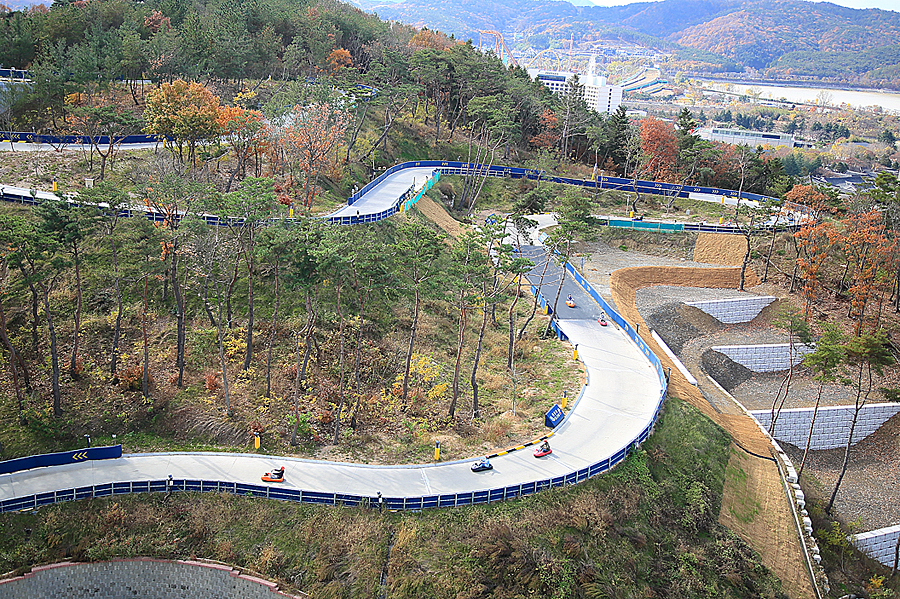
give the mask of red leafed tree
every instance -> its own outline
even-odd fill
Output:
[[[891,277],[896,260],[897,242],[888,239],[881,212],[876,209],[863,213],[853,214],[842,222],[844,230],[842,240],[848,259],[848,268],[853,268],[848,291],[851,302],[848,317],[855,321],[854,330],[856,335],[861,335],[866,319],[866,311],[872,299],[878,295],[880,307],[882,298],[892,279]],[[877,329],[877,318],[873,321]]]
[[[236,166],[227,183],[226,192],[230,192],[234,179],[238,173],[245,171],[247,162],[254,158],[258,177],[260,164],[259,157],[265,150],[269,134],[269,130],[260,111],[248,110],[238,107],[221,106],[219,110],[218,122],[221,139],[229,145],[237,160]]]
[[[676,164],[678,156],[678,142],[672,124],[650,117],[640,121],[640,135],[641,147],[646,163],[645,171],[652,179],[672,181],[676,180]]]
[[[794,234],[797,243],[798,253],[797,264],[801,271],[803,283],[800,289],[804,299],[804,317],[808,323],[812,306],[822,286],[822,281],[820,277],[821,269],[828,257],[830,248],[840,240],[840,234],[831,223],[826,221],[816,222],[810,221]]]
[[[292,121],[285,131],[285,148],[303,179],[303,200],[305,208],[308,212],[317,193],[319,177],[326,168],[332,155],[332,150],[341,144],[346,130],[351,120],[350,115],[345,111],[332,105],[320,103],[306,106],[296,105],[293,110]]]
[[[558,131],[558,120],[555,114],[551,109],[546,108],[540,117],[540,133],[529,140],[531,144],[537,147],[550,149],[556,147],[560,140],[561,136]]]

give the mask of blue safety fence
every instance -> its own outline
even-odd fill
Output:
[[[601,177],[596,180],[586,180],[547,176],[540,170],[447,161],[406,162],[393,166],[348,198],[348,205],[352,205],[364,195],[392,174],[404,169],[430,167],[435,168],[424,189],[417,193],[412,186],[397,198],[390,207],[378,213],[324,218],[328,223],[346,225],[377,222],[409,208],[444,175],[486,174],[492,177],[523,178],[598,189],[616,189],[685,197],[694,192],[730,197],[766,202],[780,202],[773,198],[745,192],[739,194],[735,191],[704,187],[688,187],[671,183],[626,179],[611,177]],[[739,227],[704,224],[680,224],[654,223],[631,220],[610,219],[611,226],[617,226],[662,231],[690,231],[739,234],[744,233]],[[34,190],[29,193],[22,193],[5,187],[0,194],[0,199],[23,204],[35,204],[46,199],[59,199],[55,195]],[[122,213],[123,216],[144,215],[157,223],[169,217],[140,206],[134,206]],[[235,224],[236,219],[224,220],[216,215],[202,214],[200,218],[211,225]],[[155,136],[142,135],[125,138],[124,143],[137,143],[156,140]],[[42,137],[29,133],[13,133],[34,140]],[[75,195],[69,194],[66,199],[73,203]],[[782,227],[786,229],[797,229],[799,225]]]
[[[21,81],[26,81],[31,79],[31,75],[28,71],[12,68],[10,69],[0,69],[0,79],[5,79]]]
[[[122,449],[121,445],[88,448],[71,451],[46,454],[34,455],[0,462],[0,474],[7,474],[35,468],[70,464],[90,460],[101,460],[118,458],[122,456]]]
[[[541,491],[580,483],[590,478],[607,472],[626,458],[629,452],[643,443],[650,436],[663,404],[667,388],[667,380],[661,363],[628,322],[604,300],[570,263],[567,268],[581,287],[595,299],[611,320],[621,326],[642,351],[656,371],[662,388],[655,412],[647,424],[635,438],[611,455],[587,467],[556,477],[525,482],[503,487],[439,495],[390,497],[368,496],[330,492],[308,491],[283,487],[233,482],[180,479],[117,482],[51,491],[0,501],[0,513],[35,509],[60,502],[135,493],[162,492],[221,492],[230,494],[333,506],[364,507],[374,508],[381,507],[393,510],[418,510],[483,504],[529,496]],[[560,328],[554,327],[558,334],[563,334]]]
[[[376,222],[390,217],[397,213],[407,210],[417,203],[425,193],[437,183],[440,177],[440,172],[435,170],[424,186],[417,192],[413,184],[392,203],[390,207],[378,213],[372,214],[326,217],[326,222],[339,225],[350,225]],[[350,198],[355,201],[383,180],[385,176],[397,171],[389,169],[386,173],[378,177]],[[347,201],[350,206],[354,202]]]
[[[111,139],[117,144],[162,143],[167,139],[153,135],[138,134],[121,137],[99,136],[66,135],[60,136],[45,134],[38,134],[31,132],[6,132],[0,131],[0,142],[9,143],[8,142],[42,144],[48,144],[57,146],[64,145],[108,145]]]

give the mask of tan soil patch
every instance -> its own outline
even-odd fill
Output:
[[[803,563],[796,530],[777,468],[773,462],[756,458],[733,446],[727,469],[719,521],[756,549],[760,553],[763,562],[782,582],[784,592],[793,599],[814,597],[808,573]]]
[[[462,225],[448,214],[445,209],[426,195],[423,195],[416,205],[418,209],[423,215],[436,224],[444,231],[453,238],[457,238],[462,234],[465,229]]]
[[[693,260],[697,262],[734,266],[740,266],[746,253],[746,240],[743,235],[704,233],[699,233],[694,250]]]
[[[664,367],[671,368],[669,393],[692,404],[730,433],[737,446],[729,463],[729,469],[739,453],[741,462],[731,471],[743,474],[726,478],[719,521],[734,531],[760,554],[763,563],[781,579],[785,592],[793,599],[813,597],[814,593],[802,557],[802,550],[786,500],[775,461],[766,458],[772,455],[772,446],[752,419],[742,413],[727,414],[718,412],[703,396],[698,388],[690,384],[656,343],[635,306],[635,292],[640,288],[657,285],[674,285],[709,288],[739,288],[740,268],[635,267],[616,270],[610,277],[611,295],[623,318],[640,325],[641,337],[660,359]],[[746,288],[759,284],[756,274],[748,269],[746,273]]]

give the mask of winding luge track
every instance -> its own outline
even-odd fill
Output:
[[[331,462],[251,454],[201,453],[129,454],[117,459],[92,461],[26,470],[0,476],[0,510],[8,511],[31,508],[60,501],[133,492],[177,490],[222,491],[328,504],[356,504],[383,500],[389,508],[406,509],[488,502],[526,495],[546,488],[579,482],[609,469],[624,458],[629,448],[644,441],[650,433],[665,395],[666,383],[661,364],[633,328],[601,298],[569,264],[570,274],[564,292],[575,297],[577,309],[562,308],[555,322],[557,331],[578,346],[578,355],[587,370],[588,381],[563,422],[554,429],[553,455],[538,461],[527,451],[512,451],[493,459],[494,470],[472,474],[469,460],[435,464],[384,466]],[[597,181],[551,177],[531,169],[441,161],[406,162],[392,167],[350,198],[348,205],[323,218],[332,225],[378,221],[409,208],[441,176],[476,172],[495,177],[524,178],[598,189],[616,189],[687,197],[692,193],[736,197],[733,191],[600,176]],[[59,197],[50,193],[6,186],[0,188],[3,201],[30,204]],[[552,262],[539,290],[537,274],[528,275],[535,292],[553,298],[563,269]],[[258,477],[275,463],[288,466],[284,484],[261,485]],[[126,215],[143,215],[157,221],[164,217],[140,205],[127,210]],[[532,246],[522,250],[540,266],[547,256],[543,248]],[[603,328],[595,320],[602,309],[614,324]],[[215,215],[201,215],[210,224],[223,224],[223,219]],[[772,199],[743,192],[741,199],[767,201]]]

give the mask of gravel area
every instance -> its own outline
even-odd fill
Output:
[[[609,284],[609,277],[613,271],[623,268],[645,266],[674,266],[710,268],[712,265],[695,262],[682,258],[653,255],[634,250],[623,250],[614,248],[602,241],[588,244],[588,252],[583,258],[579,256],[572,259],[572,263],[590,280],[592,285],[607,301],[612,302]],[[669,289],[682,289],[674,287],[665,287]],[[639,295],[646,290],[638,290]],[[648,288],[647,291],[659,288]]]
[[[752,371],[738,363],[735,362],[723,354],[708,348],[701,354],[701,363],[703,370],[707,373],[729,392],[752,375]]]
[[[730,299],[745,297],[753,297],[758,294],[743,292],[733,289],[716,289],[674,286],[656,286],[639,289],[636,293],[635,304],[639,311],[646,320],[648,314],[667,304]],[[693,266],[693,263],[683,263],[680,265]]]
[[[787,371],[778,373],[755,373],[745,382],[734,389],[733,394],[738,397],[748,410],[770,409],[777,391]],[[812,373],[803,367],[796,369],[792,377],[790,391],[783,408],[793,408],[814,407],[819,384],[812,379]],[[842,385],[832,384],[823,387],[820,406],[835,406],[853,404],[855,396],[852,387]],[[870,397],[872,404],[884,401],[883,397],[876,390]]]
[[[749,410],[770,408],[785,373],[753,373],[709,348],[721,345],[787,343],[786,334],[770,325],[771,316],[778,310],[777,301],[750,323],[727,325],[683,303],[753,295],[730,289],[708,289],[668,286],[639,289],[635,302],[645,321],[660,335],[698,379],[702,393],[718,411],[733,413],[735,409],[732,402],[707,381],[705,374],[712,376]],[[852,448],[850,462],[835,503],[835,513],[848,523],[858,521],[858,531],[867,531],[900,524],[900,414]],[[819,496],[828,501],[841,467],[844,449],[811,451],[806,464],[805,485],[816,484]],[[815,404],[818,386],[808,369],[801,367],[795,370],[785,408],[810,407]],[[846,405],[853,402],[852,388],[837,384],[824,386],[820,406]],[[782,445],[799,469],[803,451],[788,444]],[[874,392],[870,402],[884,401],[880,393]],[[884,386],[894,386],[887,381]]]

